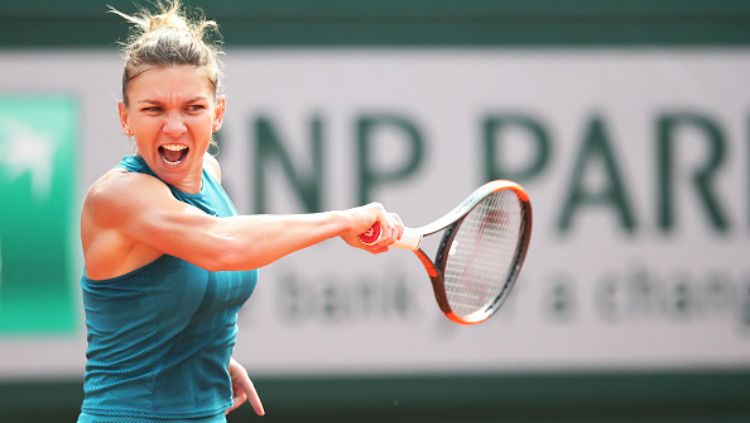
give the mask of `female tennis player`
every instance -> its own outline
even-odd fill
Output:
[[[295,251],[337,236],[350,245],[374,253],[385,252],[404,230],[400,218],[376,203],[346,210],[304,215],[238,215],[221,185],[220,164],[207,152],[213,134],[221,128],[227,100],[220,94],[221,74],[217,57],[220,48],[208,39],[217,28],[215,21],[187,17],[178,0],[174,0],[152,12],[144,10],[133,16],[112,10],[132,24],[131,35],[124,47],[125,64],[122,81],[122,100],[117,104],[123,133],[134,140],[136,151],[96,181],[88,190],[82,210],[81,233],[85,267],[81,283],[86,316],[88,346],[83,401],[79,422],[226,422],[225,414],[248,400],[259,416],[265,412],[246,370],[230,357],[235,344],[237,312],[253,291],[258,277],[256,269]],[[384,230],[376,245],[364,245],[357,237],[377,222]]]

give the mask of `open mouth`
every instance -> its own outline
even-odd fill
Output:
[[[188,147],[184,145],[172,144],[165,144],[158,148],[159,153],[162,159],[167,165],[172,166],[176,166],[180,164],[186,157],[189,151]]]

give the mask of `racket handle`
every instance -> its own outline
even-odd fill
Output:
[[[422,239],[422,234],[415,229],[406,227],[400,239],[394,242],[393,247],[414,251],[419,249]],[[359,235],[361,242],[366,245],[374,245],[380,238],[382,229],[380,225],[377,221],[367,232]]]
[[[380,223],[376,222],[365,232],[359,235],[360,241],[364,244],[369,246],[374,244],[380,239],[381,233],[381,228]]]

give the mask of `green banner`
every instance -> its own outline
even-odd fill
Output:
[[[51,333],[69,333],[75,330],[77,322],[71,267],[72,260],[71,241],[75,189],[78,128],[80,117],[77,101],[69,96],[49,95],[0,95],[0,336]]]

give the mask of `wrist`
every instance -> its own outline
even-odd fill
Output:
[[[353,225],[353,220],[350,213],[346,210],[335,210],[327,212],[328,216],[327,220],[331,226],[333,231],[333,236],[337,236],[344,235],[352,231]]]

